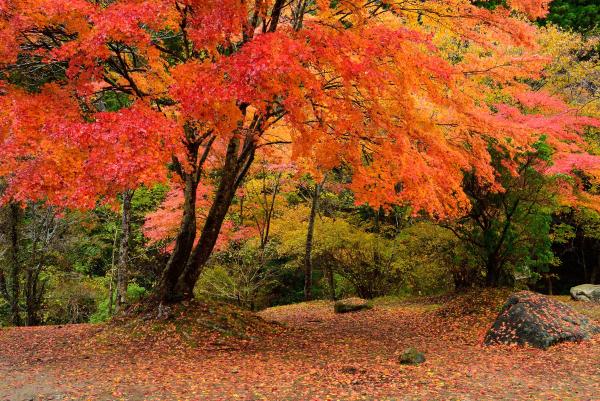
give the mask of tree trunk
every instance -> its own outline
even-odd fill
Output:
[[[238,158],[239,139],[234,137],[229,142],[222,176],[213,202],[207,217],[198,242],[191,255],[178,281],[175,291],[180,299],[193,299],[193,291],[196,283],[216,244],[222,225],[231,205],[236,191],[246,174],[254,158],[254,144],[247,145],[251,150],[245,153],[244,158]],[[243,150],[247,150],[246,145]]]
[[[196,192],[198,184],[191,175],[186,175],[184,191],[184,208],[182,220],[178,234],[176,238],[174,249],[164,270],[157,288],[156,293],[159,299],[163,302],[176,302],[183,299],[182,294],[176,291],[178,281],[185,268],[191,253],[196,235]]]
[[[119,249],[119,256],[117,266],[117,276],[116,297],[115,312],[117,313],[121,311],[127,302],[127,290],[129,278],[128,270],[130,247],[131,225],[131,204],[134,193],[134,190],[126,190],[122,196],[122,217],[121,232],[122,234]]]
[[[115,251],[117,246],[118,232],[118,228],[115,228],[115,230],[112,247],[110,276],[109,285],[108,314],[113,315],[114,301],[114,295],[115,291],[114,290],[115,282],[114,278],[115,274]]]
[[[320,194],[322,184],[316,184],[312,199],[311,208],[309,218],[306,241],[305,247],[304,268],[304,297],[306,301],[312,300],[312,277],[313,273],[312,256],[312,252],[314,233],[314,228]]]
[[[8,226],[9,232],[9,244],[10,280],[10,312],[12,324],[19,327],[22,323],[20,315],[20,308],[19,304],[20,296],[20,277],[21,267],[19,259],[19,236],[18,229],[21,212],[20,206],[16,203],[9,203],[9,222]]]
[[[496,259],[490,256],[486,265],[486,286],[495,288],[499,286],[500,274],[500,268]]]
[[[334,275],[332,266],[329,264],[327,264],[326,268],[327,282],[328,280],[329,290],[330,300],[332,301],[336,301],[336,293]]]
[[[45,289],[43,281],[41,287],[39,285],[39,274],[42,268],[41,265],[27,271],[27,277],[25,290],[26,306],[26,317],[28,326],[33,326],[40,325],[42,322],[39,313],[41,306]]]
[[[597,258],[597,262],[594,268],[591,273],[590,278],[590,283],[593,284],[598,284],[600,281],[600,250]]]

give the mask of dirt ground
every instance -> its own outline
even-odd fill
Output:
[[[117,336],[105,325],[75,325],[6,329],[0,330],[0,400],[284,400],[461,400],[465,401],[492,400],[600,400],[600,338],[581,343],[556,345],[547,351],[507,346],[483,347],[481,340],[493,317],[488,314],[442,317],[438,312],[440,302],[378,302],[372,310],[340,315],[334,314],[331,303],[321,301],[268,309],[260,313],[261,317],[277,324],[267,324],[260,334],[234,338],[216,326],[200,337],[175,327],[178,338],[166,331],[162,339],[159,329],[151,341],[144,337],[129,336],[121,330]],[[410,345],[426,353],[426,362],[417,366],[400,365],[398,355]],[[577,306],[597,319],[600,315],[600,306]]]

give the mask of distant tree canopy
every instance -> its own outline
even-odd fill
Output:
[[[588,32],[600,26],[600,2],[597,0],[554,0],[550,5],[549,14],[546,20],[566,29],[572,29],[579,32]]]
[[[548,14],[543,18],[538,21],[543,25],[549,22],[559,26],[564,29],[570,29],[582,33],[589,32],[600,26],[600,2],[597,0],[553,0],[549,5]],[[506,0],[477,0],[472,3],[479,7],[493,10],[500,6],[507,6]]]

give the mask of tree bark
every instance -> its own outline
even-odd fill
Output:
[[[114,292],[115,280],[115,251],[117,246],[118,234],[118,228],[115,229],[112,247],[111,262],[110,278],[109,285],[108,314],[113,315],[114,303],[114,296],[115,290]]]
[[[490,257],[486,264],[486,286],[495,288],[499,286],[500,274],[500,268],[495,258]]]
[[[590,278],[590,283],[592,284],[596,284],[600,282],[600,251],[599,249],[597,260],[597,262],[594,268],[591,273]]]
[[[336,293],[335,282],[334,278],[333,269],[331,265],[327,263],[326,272],[329,288],[330,293],[329,293],[331,302],[332,301],[336,301],[337,300]]]
[[[28,326],[35,326],[43,323],[39,313],[41,308],[43,297],[45,290],[45,282],[41,282],[41,286],[37,285],[40,284],[39,277],[39,273],[41,272],[42,266],[37,266],[37,268],[27,270],[27,275],[25,291],[26,305],[26,322]]]
[[[316,184],[312,199],[305,246],[304,269],[304,297],[306,301],[312,300],[312,278],[313,272],[312,257],[312,253],[314,233],[314,228],[322,184]]]
[[[182,294],[175,291],[180,277],[184,270],[191,253],[196,235],[196,192],[198,184],[191,175],[186,175],[184,191],[184,208],[182,220],[178,234],[176,238],[174,249],[164,270],[156,290],[157,297],[163,302],[176,302],[183,299]]]
[[[127,190],[122,195],[122,217],[121,232],[122,234],[119,249],[119,256],[117,266],[117,279],[115,312],[118,313],[123,309],[127,302],[127,290],[129,278],[128,269],[130,249],[131,223],[131,204],[134,193],[134,190]]]
[[[239,139],[235,137],[229,141],[223,172],[215,197],[201,233],[198,243],[191,254],[183,272],[179,278],[175,291],[180,299],[193,299],[193,291],[196,283],[216,244],[222,225],[231,205],[237,189],[241,183],[254,159],[255,145],[251,142],[246,142],[240,158],[238,155]]]
[[[21,267],[19,257],[19,233],[18,231],[21,214],[21,207],[16,203],[11,202],[9,205],[9,222],[8,226],[9,232],[9,250],[10,272],[10,309],[11,321],[13,325],[18,326],[22,324],[20,313],[20,307],[19,303],[20,297],[20,277]]]

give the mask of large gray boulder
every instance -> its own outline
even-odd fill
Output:
[[[577,312],[566,304],[542,295],[526,291],[523,291],[510,296],[484,340],[485,345],[499,344],[510,344],[529,345],[544,349],[561,342],[570,341],[580,341],[589,339],[596,334],[600,334],[600,326],[592,321],[587,317]]]
[[[583,285],[579,285],[571,288],[570,291],[571,296],[574,300],[590,302],[600,302],[600,285],[584,284]]]

